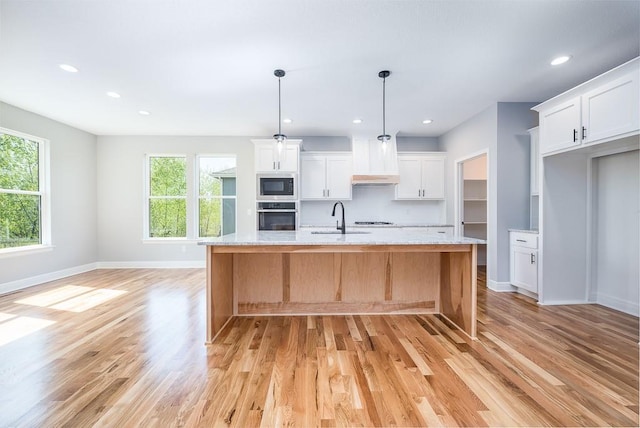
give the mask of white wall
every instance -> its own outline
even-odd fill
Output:
[[[7,104],[0,102],[0,126],[50,140],[51,223],[53,250],[32,254],[23,254],[0,258],[0,293],[34,284],[28,279],[43,275],[63,271],[71,271],[86,269],[85,265],[93,263],[97,260],[96,193],[96,136],[69,126]]]
[[[640,211],[639,194],[640,196],[639,173],[640,158],[638,149],[633,151],[601,157],[594,159],[594,174],[596,175],[594,184],[595,210],[595,238],[593,248],[595,252],[593,291],[596,295],[595,301],[609,307],[615,308],[637,316],[639,315],[640,283],[639,263]]]
[[[447,152],[447,176],[446,180],[447,208],[447,222],[452,224],[456,222],[455,204],[456,194],[455,184],[456,162],[469,158],[483,151],[488,153],[488,203],[487,248],[487,272],[488,286],[494,289],[511,289],[509,282],[509,251],[508,228],[527,228],[529,223],[529,180],[527,176],[529,172],[529,142],[527,130],[537,124],[537,117],[529,110],[536,103],[497,103],[440,137],[440,149]]]
[[[397,224],[435,225],[444,224],[446,220],[444,213],[444,201],[395,201],[395,185],[355,185],[352,191],[352,200],[343,202],[345,209],[345,221],[349,224],[359,221],[387,221]],[[301,205],[301,225],[326,226],[335,226],[336,218],[331,217],[331,212],[335,201],[303,201]]]
[[[255,191],[254,146],[249,137],[140,136],[98,136],[97,151],[98,237],[98,255],[100,262],[112,263],[117,265],[136,264],[143,262],[165,264],[169,262],[179,265],[204,265],[205,248],[194,243],[143,243],[143,196],[144,162],[145,154],[184,154],[188,155],[205,154],[235,154],[237,158],[237,231],[241,232],[255,229]]]

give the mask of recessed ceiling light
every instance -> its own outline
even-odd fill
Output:
[[[565,63],[571,59],[571,56],[559,56],[552,60],[550,64],[554,66],[559,65]]]
[[[141,115],[147,116],[150,115],[150,112],[145,110],[141,110],[137,112]]]
[[[107,95],[108,96],[114,98],[119,98],[121,97],[120,94],[111,91],[106,93]]]
[[[71,65],[67,64],[59,64],[59,68],[60,68],[65,71],[72,73],[77,73],[79,70],[75,67]]]
[[[292,120],[288,118],[286,118],[282,120],[284,124],[285,123],[288,124],[292,123]]]
[[[352,123],[353,122],[355,124],[360,124],[364,121],[361,119],[353,119]]]
[[[434,121],[430,119],[426,119],[421,122],[424,124],[430,124]]]

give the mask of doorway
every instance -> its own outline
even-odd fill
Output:
[[[639,312],[640,286],[640,275],[638,263],[640,256],[638,235],[640,237],[640,186],[639,179],[640,151],[635,150],[594,158],[592,187],[593,199],[593,212],[592,283],[590,300],[603,305],[637,316]]]
[[[488,198],[488,174],[487,153],[484,152],[457,162],[458,192],[457,226],[460,236],[487,240]],[[478,245],[477,262],[478,266],[486,267],[487,262],[487,253],[486,244]]]

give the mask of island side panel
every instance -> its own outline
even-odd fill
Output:
[[[417,310],[423,311],[430,308],[434,313],[440,312],[440,265],[441,253],[402,253],[392,253],[392,275],[391,300],[398,302],[414,302]]]
[[[441,258],[441,272],[440,283],[441,287],[440,302],[440,312],[464,331],[472,338],[476,338],[476,304],[477,300],[476,253],[476,245],[472,245],[469,252],[455,253],[442,253]]]
[[[206,339],[208,343],[212,342],[214,337],[233,314],[233,254],[222,254],[214,253],[214,246],[207,246],[207,335]]]

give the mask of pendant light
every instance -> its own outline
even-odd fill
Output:
[[[382,134],[377,137],[377,138],[382,144],[383,149],[386,149],[387,143],[391,138],[390,135],[386,134],[386,113],[385,109],[386,93],[386,79],[391,73],[387,70],[383,70],[378,73],[378,76],[383,79],[383,100],[382,104],[383,120],[383,127]]]
[[[278,133],[273,135],[273,137],[276,143],[278,151],[281,151],[285,142],[287,138],[286,135],[282,134],[281,127],[282,120],[281,119],[281,78],[285,76],[285,71],[280,69],[274,70],[274,74],[278,79]]]

